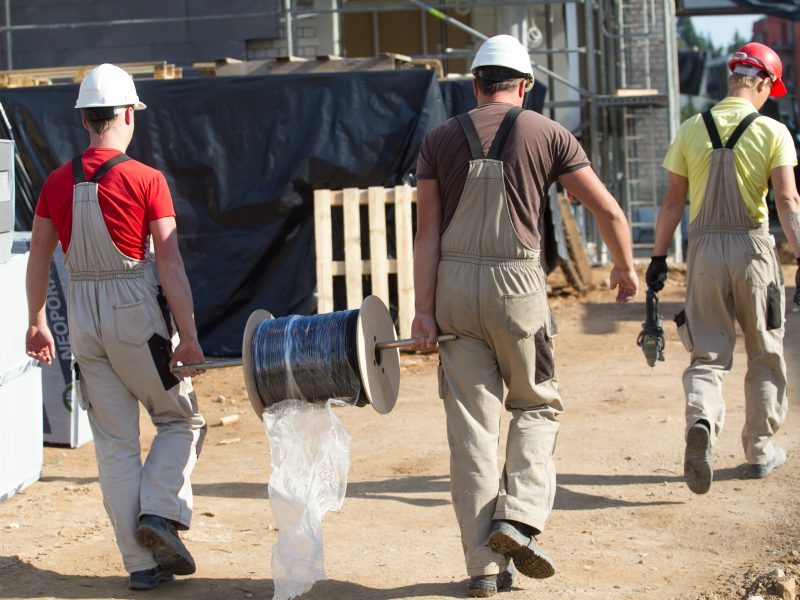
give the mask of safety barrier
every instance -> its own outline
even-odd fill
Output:
[[[359,308],[365,295],[363,290],[364,276],[370,276],[371,294],[379,297],[388,306],[397,308],[398,333],[401,338],[409,338],[414,311],[412,203],[416,202],[416,189],[406,186],[398,186],[394,188],[372,187],[366,189],[348,188],[340,191],[316,190],[314,196],[318,313]],[[344,277],[346,306],[334,306],[334,280]],[[334,211],[341,211],[342,235],[334,235],[333,225]],[[394,237],[387,230],[387,213],[394,224]],[[368,224],[366,228],[362,227],[362,209],[365,205]],[[390,279],[391,275],[396,275],[396,290],[391,290]],[[390,242],[394,250],[394,258],[390,258]],[[334,255],[344,257],[334,261]],[[368,258],[364,258],[364,251],[368,251]]]

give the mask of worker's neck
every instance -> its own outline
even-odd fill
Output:
[[[108,148],[117,150],[124,154],[130,142],[130,137],[121,132],[112,129],[101,134],[90,133],[90,148]]]
[[[765,99],[763,100],[759,97],[760,95],[755,90],[744,87],[737,87],[729,89],[727,97],[740,98],[748,101],[758,110],[764,103]]]
[[[505,91],[490,95],[485,95],[479,92],[477,94],[477,98],[478,106],[482,106],[486,104],[497,103],[504,103],[522,107],[524,97],[520,97],[515,90],[511,91]]]

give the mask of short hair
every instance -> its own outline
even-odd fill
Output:
[[[489,67],[480,67],[475,70],[475,77],[479,91],[483,94],[489,96],[516,88],[525,77],[522,73],[505,67],[487,66]]]
[[[115,107],[100,107],[98,108],[86,108],[80,109],[82,118],[88,122],[90,127],[96,134],[101,135],[110,129],[118,115]]]
[[[734,72],[729,75],[728,84],[730,88],[740,88],[755,89],[759,82],[765,79],[769,79],[769,75],[765,70],[756,75],[752,76]]]

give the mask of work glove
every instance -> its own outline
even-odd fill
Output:
[[[668,274],[667,257],[665,256],[652,256],[651,261],[646,273],[646,281],[648,288],[657,292],[662,290]]]
[[[793,300],[796,305],[800,306],[800,257],[797,257],[797,263],[798,267],[795,276],[795,282],[796,290],[794,295]]]

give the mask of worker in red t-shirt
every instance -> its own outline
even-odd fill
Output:
[[[189,377],[200,372],[184,366],[180,379],[173,375],[172,367],[204,362],[194,322],[192,296],[177,243],[175,214],[166,181],[161,173],[124,155],[133,135],[135,110],[146,108],[138,99],[132,77],[118,67],[106,63],[90,71],[82,82],[76,104],[91,142],[84,154],[54,171],[44,183],[36,209],[26,283],[29,311],[26,351],[31,357],[50,364],[55,354],[53,338],[46,322],[45,309],[51,255],[60,239],[70,277],[67,302],[71,344],[79,380],[81,406],[87,410],[94,437],[104,503],[112,523],[131,589],[151,589],[175,577],[195,572],[195,563],[176,531],[188,529],[192,512],[191,474],[208,427],[200,414]],[[143,465],[140,456],[139,405],[141,401],[158,430]],[[149,254],[148,236],[153,240],[155,262]]]

